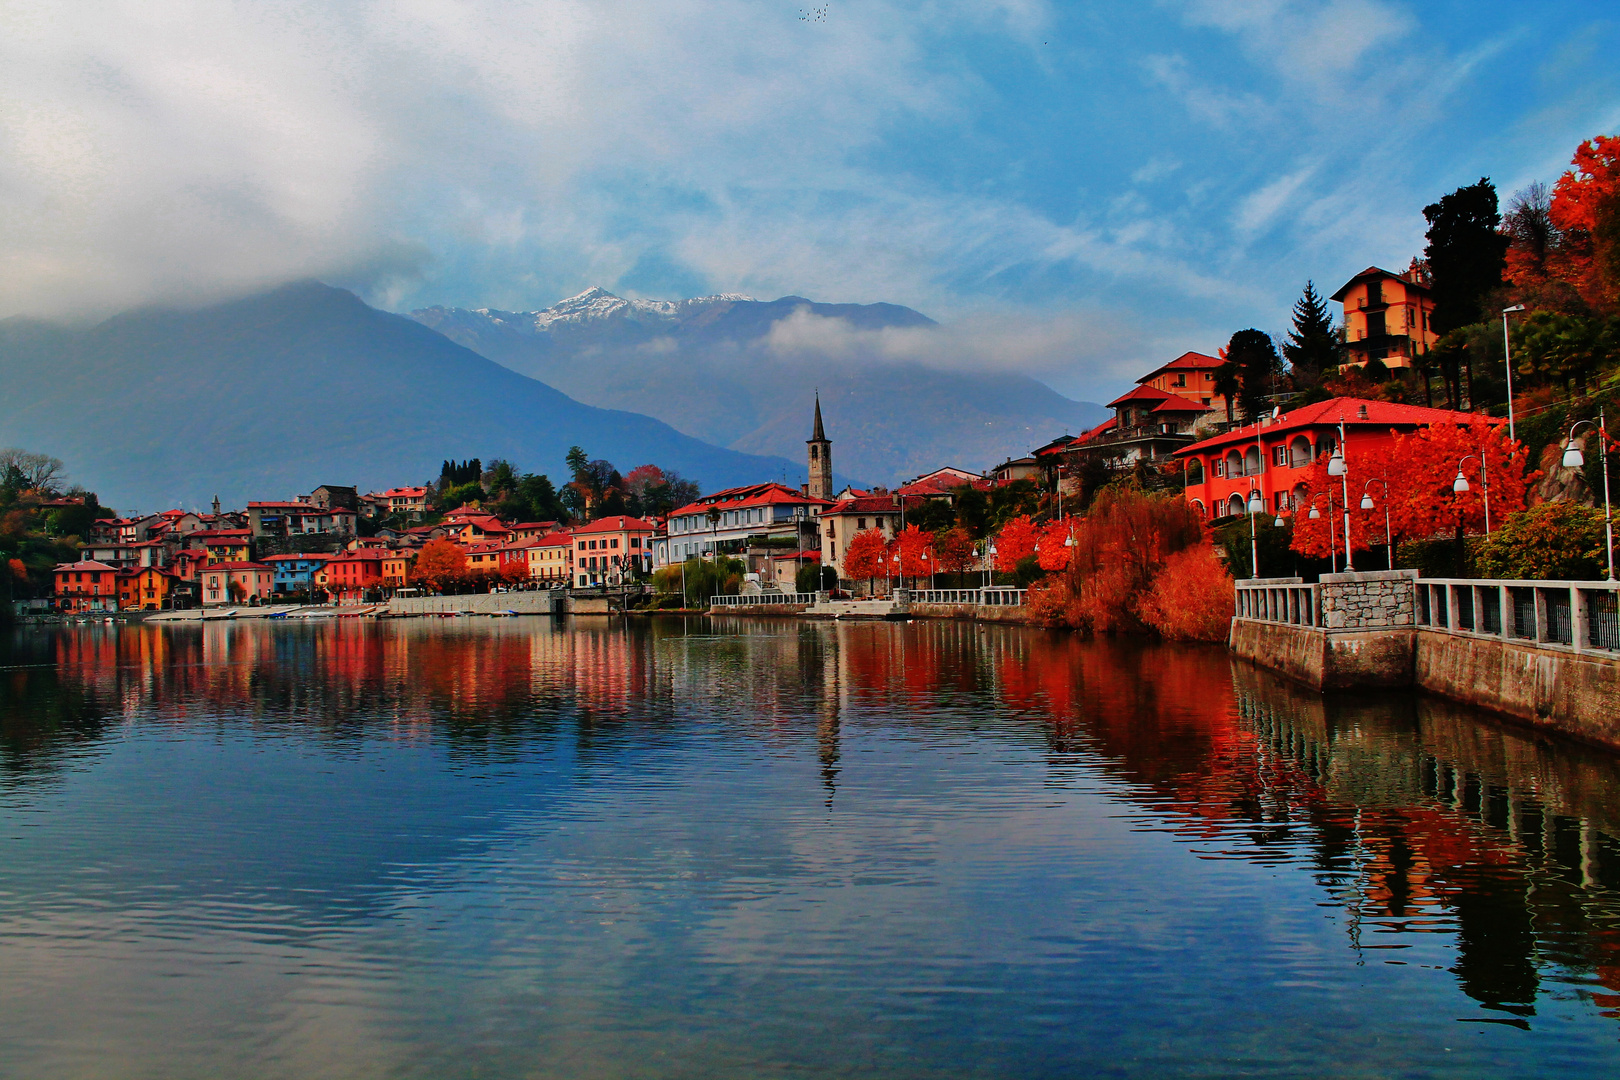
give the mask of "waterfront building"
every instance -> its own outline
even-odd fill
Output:
[[[273,568],[272,593],[278,595],[311,592],[315,586],[315,576],[330,556],[317,553],[304,553],[270,556],[259,560]]]
[[[199,545],[205,551],[208,564],[246,562],[251,559],[251,532],[247,529],[222,529],[218,530],[205,530],[192,533],[188,539],[195,545]]]
[[[573,535],[571,530],[560,530],[538,538],[527,550],[530,578],[550,584],[567,584],[571,582],[573,573]]]
[[[270,599],[274,573],[271,567],[263,563],[244,561],[211,563],[200,571],[201,601],[204,607],[261,602]]]
[[[752,548],[763,550],[776,546],[802,548],[817,535],[815,523],[820,512],[832,503],[774,482],[722,490],[673,511],[668,518],[668,534],[654,550],[654,566],[665,566],[695,557],[711,557],[715,552],[742,557]]]
[[[315,585],[324,590],[332,601],[341,604],[383,601],[384,574],[383,569],[384,552],[374,549],[340,552],[328,558],[314,574]]]
[[[1207,519],[1243,514],[1251,491],[1259,491],[1269,514],[1286,514],[1302,508],[1309,497],[1306,481],[1316,460],[1338,445],[1341,419],[1344,426],[1345,454],[1353,471],[1356,457],[1389,444],[1399,434],[1438,424],[1466,425],[1482,418],[1479,414],[1352,398],[1334,398],[1225,432],[1182,449],[1177,456],[1184,464],[1184,497]],[[1505,422],[1491,417],[1492,424]]]
[[[641,576],[651,572],[653,552],[651,540],[656,530],[655,522],[627,516],[612,516],[572,529],[574,573],[575,584],[579,586],[618,584],[633,576]]]
[[[171,572],[155,566],[148,565],[123,571],[116,576],[120,610],[162,610],[171,606],[170,599],[173,586],[177,580]]]
[[[1434,302],[1431,289],[1420,267],[1415,264],[1406,274],[1394,274],[1375,266],[1370,267],[1348,280],[1330,298],[1342,304],[1347,366],[1362,366],[1373,359],[1378,359],[1391,369],[1412,367],[1414,357],[1428,353],[1438,338],[1431,325]]]
[[[412,519],[418,519],[427,513],[428,487],[396,487],[380,492],[371,492],[362,497],[360,502],[370,516],[390,516],[396,514],[403,514]]]
[[[54,592],[57,610],[65,613],[93,611],[114,611],[118,608],[117,568],[102,562],[82,559],[76,562],[58,565],[53,569]]]
[[[411,567],[416,557],[416,551],[407,549],[405,550],[393,549],[382,552],[380,568],[382,576],[382,587],[389,595],[408,585]]]
[[[887,493],[851,495],[823,509],[817,518],[822,564],[836,570],[841,580],[845,577],[842,560],[853,537],[871,529],[880,529],[886,540],[893,538],[900,530],[901,505],[896,495]]]

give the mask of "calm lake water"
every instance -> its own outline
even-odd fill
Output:
[[[1005,626],[692,620],[628,626],[523,619],[38,629],[10,637],[0,682],[0,1075],[26,1077],[1617,1076],[1620,1066],[1620,762],[1410,694],[1323,700],[1230,661],[1222,649],[1095,642]]]

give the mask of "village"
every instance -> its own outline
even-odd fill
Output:
[[[242,509],[182,510],[95,519],[75,561],[56,566],[51,597],[19,601],[19,611],[65,614],[186,610],[292,603],[344,607],[384,604],[395,597],[540,589],[598,590],[647,585],[658,572],[693,561],[737,560],[742,571],[727,591],[744,593],[887,592],[897,585],[1007,581],[1042,540],[997,539],[1009,522],[1062,522],[1104,486],[1126,476],[1160,489],[1176,488],[1201,521],[1214,524],[1267,514],[1267,525],[1313,511],[1311,472],[1330,459],[1366,459],[1387,451],[1400,435],[1437,425],[1503,424],[1502,419],[1372,397],[1333,396],[1284,410],[1242,402],[1253,423],[1234,420],[1243,378],[1224,357],[1189,351],[1149,371],[1109,405],[1114,416],[1091,431],[1062,436],[980,473],[949,463],[892,488],[835,488],[833,446],[818,400],[813,405],[807,451],[808,482],[797,489],[773,480],[714,492],[660,514],[602,513],[603,496],[583,484],[579,520],[520,520],[499,515],[478,499],[445,507],[449,483],[369,491],[329,483],[290,500],[251,501]],[[1402,274],[1369,267],[1332,296],[1343,306],[1343,372],[1353,383],[1370,363],[1393,379],[1435,348],[1432,292],[1417,265]],[[966,533],[951,527],[967,512],[963,501],[981,506],[979,527]],[[1357,502],[1388,497],[1365,476]],[[1329,491],[1330,518],[1347,512]],[[900,542],[926,534],[926,545]]]

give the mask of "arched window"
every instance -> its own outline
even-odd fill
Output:
[[[1204,469],[1202,459],[1194,458],[1188,460],[1186,468],[1186,484],[1189,486],[1202,483],[1204,479]]]
[[[1258,475],[1262,470],[1262,458],[1258,446],[1249,446],[1244,455],[1244,467],[1246,475]]]
[[[1229,499],[1227,503],[1227,514],[1234,516],[1239,516],[1245,513],[1245,501],[1243,496],[1234,493]]]
[[[1238,450],[1232,449],[1226,455],[1226,476],[1231,478],[1243,476],[1243,459]]]
[[[1198,499],[1194,499],[1191,504],[1201,518],[1207,518],[1207,511],[1205,506],[1202,501]]]
[[[1298,436],[1292,440],[1290,445],[1289,462],[1290,466],[1296,468],[1308,465],[1313,459],[1310,442],[1303,436]]]

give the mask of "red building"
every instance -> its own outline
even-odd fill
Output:
[[[331,557],[316,574],[316,581],[337,604],[350,604],[382,601],[386,578],[382,565],[391,553],[376,548],[342,552]]]
[[[1345,454],[1353,476],[1357,457],[1392,442],[1396,436],[1427,426],[1450,423],[1464,426],[1480,418],[1478,414],[1351,398],[1335,398],[1223,433],[1180,450],[1176,455],[1185,465],[1185,497],[1206,519],[1244,513],[1250,491],[1259,491],[1267,513],[1282,514],[1303,507],[1309,496],[1305,485],[1315,461],[1338,445],[1341,419],[1344,427]]]

